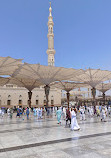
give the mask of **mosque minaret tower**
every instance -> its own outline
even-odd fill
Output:
[[[49,15],[48,20],[49,18],[48,23],[48,36],[47,34],[48,40],[48,47],[47,51],[48,57],[48,65],[53,66],[55,66],[55,61],[54,57],[55,53],[54,46],[54,39],[53,26],[54,26],[52,14],[51,2],[50,1]]]

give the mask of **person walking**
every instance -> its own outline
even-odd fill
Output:
[[[56,113],[57,117],[58,124],[61,124],[61,120],[62,110],[60,109],[58,109]]]
[[[66,125],[67,127],[67,122],[70,121],[69,127],[71,124],[71,114],[69,110],[69,107],[66,111]]]
[[[103,107],[102,110],[101,115],[102,113],[101,117],[101,121],[107,122],[106,121],[106,114],[105,107]]]
[[[26,110],[27,120],[29,119],[29,110],[28,106]]]
[[[74,108],[71,112],[71,130],[80,130],[80,126],[78,124],[76,117],[76,112]]]

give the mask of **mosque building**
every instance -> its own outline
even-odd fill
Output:
[[[20,105],[20,106],[25,107],[28,105],[28,90],[24,88],[16,86],[16,85],[7,84],[2,87],[0,87],[0,106],[3,107],[12,107]],[[48,48],[46,52],[47,52],[48,58],[48,65],[53,66],[55,65],[55,61],[54,57],[55,53],[54,46],[54,39],[53,26],[54,26],[52,14],[51,2],[50,5],[49,11],[48,24],[48,36],[47,34],[48,40]],[[39,88],[35,88],[32,92],[32,98],[31,103],[32,101],[32,106],[37,106],[35,107],[44,106],[46,103],[46,99],[44,89],[45,88],[41,87]],[[61,104],[61,90],[55,89],[50,89],[49,100],[49,106],[53,106],[52,105],[56,106],[60,106]]]

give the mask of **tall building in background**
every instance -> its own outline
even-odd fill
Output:
[[[52,14],[51,2],[50,1],[49,15],[48,20],[49,18],[48,23],[48,36],[47,34],[48,40],[48,47],[47,51],[48,57],[48,65],[53,66],[55,66],[55,61],[54,54],[55,56],[54,43],[54,39],[53,26],[54,26]]]

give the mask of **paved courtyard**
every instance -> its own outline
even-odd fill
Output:
[[[82,130],[78,131],[71,131],[69,127],[65,127],[65,122],[66,121],[62,120],[62,125],[58,125],[57,122],[55,115],[53,115],[53,118],[47,118],[39,120],[38,120],[32,116],[31,116],[30,120],[26,120],[26,117],[24,120],[21,118],[16,118],[14,113],[13,119],[9,119],[5,114],[4,118],[0,118],[0,158],[110,158],[111,156],[111,119],[107,117],[107,122],[102,122],[101,123],[100,118],[88,118],[88,116],[86,121],[79,121],[78,117],[78,122]]]

